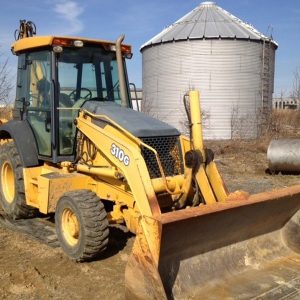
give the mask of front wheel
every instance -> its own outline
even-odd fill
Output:
[[[108,238],[109,232],[107,215],[103,204],[98,196],[94,193],[88,190],[78,190],[74,191],[68,192],[61,197],[57,204],[55,215],[56,230],[60,244],[64,251],[70,258],[79,262],[92,260],[105,250],[108,243]]]

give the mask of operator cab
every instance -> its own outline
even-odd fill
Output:
[[[13,50],[18,56],[18,71],[16,99],[14,113],[14,118],[28,121],[35,137],[40,159],[55,162],[67,160],[74,160],[75,154],[76,127],[74,121],[78,114],[80,107],[87,101],[111,101],[124,106],[119,85],[119,74],[115,43],[105,41],[49,37],[31,37],[17,41],[13,46]],[[123,67],[126,84],[126,107],[132,107],[129,95],[127,76],[124,61],[124,56],[130,56],[131,50],[130,46],[122,45]]]

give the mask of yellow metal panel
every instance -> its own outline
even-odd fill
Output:
[[[49,179],[43,176],[47,176],[47,173],[46,175],[42,175],[38,177],[38,197],[37,195],[38,205],[39,211],[45,214],[46,214],[51,211],[48,211],[49,195]]]
[[[38,179],[39,185],[39,189],[38,198],[40,211],[43,213],[55,212],[57,202],[62,195],[67,192],[74,190],[80,189],[84,189],[88,187],[88,181],[89,177],[78,173],[73,173],[67,174],[55,172],[51,173],[40,175]]]
[[[190,91],[189,94],[190,105],[192,129],[192,138],[193,146],[194,150],[200,150],[204,159],[205,156],[203,143],[202,128],[201,112],[200,108],[199,91]]]
[[[12,46],[12,48],[15,53],[26,50],[34,48],[42,47],[46,46],[50,46],[52,44],[53,36],[41,36],[37,37],[30,37],[21,39],[15,42]]]
[[[43,167],[35,167],[31,168],[23,168],[23,172],[24,184],[25,192],[26,204],[39,208],[39,204],[37,199],[38,195],[38,183],[37,179],[41,172],[42,168]]]
[[[30,37],[21,39],[15,42],[12,46],[13,51],[16,53],[26,50],[35,48],[51,46],[53,41],[53,39],[57,38],[58,39],[79,40],[90,43],[105,46],[115,45],[115,42],[111,41],[104,40],[98,39],[92,39],[80,37],[52,36],[33,36],[35,37]],[[131,52],[131,46],[127,45],[121,45],[123,46],[130,50]]]
[[[191,140],[187,137],[183,135],[180,135],[180,142],[183,154],[184,153],[185,153],[189,151],[190,149],[191,151]]]
[[[215,162],[211,161],[206,167],[206,173],[215,195],[216,195],[217,201],[221,201],[221,202],[225,201],[228,195],[228,192],[226,187],[224,183],[216,166]]]
[[[216,200],[213,192],[210,185],[209,181],[205,172],[204,167],[205,166],[201,165],[198,171],[195,176],[200,189],[201,193],[202,194],[206,204],[212,204],[216,202]]]
[[[116,223],[121,223],[125,220],[124,219],[123,213],[122,206],[118,204],[115,204],[112,211],[108,212],[107,217],[109,221],[109,222]]]
[[[23,168],[23,174],[25,191],[26,203],[31,206],[37,207],[38,208],[40,207],[40,203],[38,199],[39,187],[40,189],[38,178],[39,178],[41,174],[45,174],[53,172],[58,172],[61,170],[52,166],[47,166],[49,165],[45,164],[43,166],[27,168]],[[42,187],[45,188],[45,186]]]
[[[122,212],[126,225],[126,226],[132,233],[136,234],[139,223],[140,214],[135,211],[136,210],[130,209],[124,209]]]
[[[81,113],[77,119],[78,124],[77,125],[79,130],[85,134],[91,141],[95,141],[95,145],[110,161],[112,165],[117,167],[124,175],[134,197],[138,210],[141,214],[150,216],[154,214],[159,214],[160,210],[155,193],[153,189],[147,168],[144,160],[140,153],[140,149],[135,138],[124,129],[119,129],[124,133],[119,137],[108,132],[103,128],[94,124],[90,116]],[[126,163],[113,154],[113,150],[117,147],[125,155],[129,158]],[[101,146],[96,141],[101,141]]]
[[[78,172],[79,171],[85,173],[96,175],[103,177],[116,178],[121,178],[122,176],[123,175],[114,168],[108,167],[95,167],[87,165],[81,164],[77,164],[76,168]]]
[[[43,166],[23,169],[23,173],[25,189],[26,203],[31,206],[37,207],[44,213],[55,211],[56,201],[59,196],[62,185],[65,185],[63,189],[65,192],[81,188],[92,190],[102,199],[104,199],[125,205],[129,208],[134,208],[134,198],[127,183],[113,178],[100,178],[96,176],[86,176],[82,174],[74,172],[75,173],[65,173],[63,169],[58,168],[51,166],[45,165]],[[53,175],[45,175],[51,173]],[[74,180],[74,182],[69,182]]]
[[[175,175],[177,176],[170,177],[166,177],[167,184],[168,188],[172,191],[178,190],[182,188],[184,181],[184,175]],[[156,193],[165,192],[166,190],[166,186],[164,180],[161,178],[155,178],[151,180],[153,188]]]
[[[134,198],[128,185],[128,183],[118,180],[110,178],[91,178],[89,182],[88,189],[92,190],[102,199],[104,199],[125,205],[130,208],[134,208],[134,202],[135,204]]]

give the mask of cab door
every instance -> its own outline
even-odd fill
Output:
[[[51,133],[52,129],[51,120],[52,95],[51,90],[51,55],[49,51],[40,51],[26,54],[26,75],[27,79],[26,88],[26,104],[25,117],[31,125],[37,144],[39,156],[52,157],[51,140]]]

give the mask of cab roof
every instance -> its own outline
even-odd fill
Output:
[[[106,49],[112,50],[111,46],[115,45],[115,42],[104,40],[96,39],[92,39],[80,37],[60,36],[33,36],[35,37],[30,37],[17,40],[12,46],[13,53],[17,53],[25,51],[31,49],[35,49],[55,45],[57,45],[57,41],[66,41],[70,42],[78,40],[83,41],[84,44],[97,45],[103,46]],[[131,52],[131,46],[122,44],[122,52]]]

